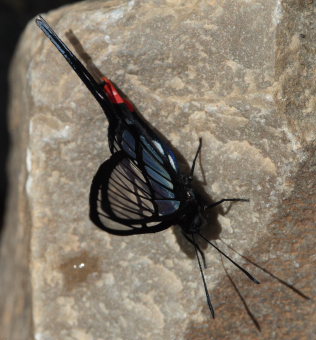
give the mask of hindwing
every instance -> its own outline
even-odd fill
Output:
[[[131,148],[132,152],[135,152],[135,158],[131,157],[131,154],[124,151],[119,151],[115,153],[106,161],[100,166],[92,182],[90,193],[90,217],[94,223],[102,229],[114,234],[125,235],[143,233],[157,232],[167,228],[173,224],[181,206],[181,200],[177,188],[174,183],[173,174],[168,172],[159,161],[159,159],[154,158],[150,150],[140,147],[138,150]],[[109,224],[108,219],[114,221]],[[129,147],[133,147],[130,143]]]

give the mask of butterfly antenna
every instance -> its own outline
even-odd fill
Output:
[[[210,296],[208,292],[208,290],[205,279],[201,263],[199,256],[197,247],[194,235],[193,233],[191,234],[195,251],[196,257],[197,258],[200,271],[203,283],[206,296],[207,302],[209,308],[213,318],[215,318],[215,314],[214,309],[211,302]]]
[[[190,172],[189,179],[192,180],[193,178],[194,171],[197,158],[201,150],[202,144],[202,139],[200,136],[199,141],[199,145],[195,156],[192,164]]]
[[[241,257],[245,259],[246,261],[260,269],[264,272],[269,275],[280,283],[284,285],[288,288],[292,290],[297,294],[303,298],[307,300],[308,300],[312,299],[306,295],[298,289],[292,285],[288,283],[269,271],[267,269],[260,265],[255,262],[249,258],[243,255],[237,251],[224,241],[220,238],[218,239],[223,243],[230,249]]]
[[[108,100],[103,89],[103,85],[97,83],[95,80],[85,67],[58,36],[48,23],[45,21],[43,17],[39,16],[34,20],[38,26],[50,40],[64,57],[83,82],[99,103],[102,108],[108,109]]]
[[[229,274],[224,263],[223,257],[221,253],[220,255],[220,259],[226,275],[230,282],[240,299],[245,308],[246,311],[251,320],[254,324],[258,331],[261,332],[261,328],[259,322],[251,311],[245,299],[238,288],[233,279]]]
[[[251,280],[257,284],[259,284],[261,283],[246,270],[243,268],[237,263],[228,256],[221,250],[215,245],[203,236],[202,234],[198,233],[198,235],[208,243],[213,246],[216,250],[226,258],[237,267]]]

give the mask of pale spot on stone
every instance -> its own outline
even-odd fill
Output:
[[[26,163],[27,171],[30,172],[32,168],[32,154],[30,149],[28,148],[27,147],[26,154]]]
[[[156,301],[155,302],[151,295],[139,294],[141,302],[136,302],[128,298],[126,298],[125,304],[127,309],[133,312],[134,317],[139,326],[146,323],[151,320],[155,320],[155,329],[162,329],[165,324],[164,320],[164,316],[159,308]]]
[[[257,167],[261,167],[263,170],[275,175],[276,173],[276,166],[271,159],[262,155],[261,151],[253,146],[247,141],[240,142],[236,141],[234,142],[230,142],[225,145],[225,151],[230,157],[236,161],[241,162],[243,158],[248,162],[249,167],[251,161],[251,164],[256,164]]]
[[[242,68],[242,65],[241,65],[233,60],[227,60],[226,59],[225,64],[231,68],[233,72],[235,72],[241,68]]]
[[[164,233],[165,243],[176,252],[180,251],[180,249],[179,245],[176,241],[175,234],[169,231]]]
[[[31,176],[29,175],[27,178],[25,186],[26,192],[28,196],[31,196],[32,192],[32,188],[33,180]]]
[[[64,140],[69,139],[70,135],[70,126],[66,125],[66,126],[62,128],[59,130],[51,131],[51,134],[43,138],[43,140],[51,143],[55,139],[59,139]]]
[[[97,287],[103,287],[104,285],[107,286],[112,286],[115,282],[114,275],[111,273],[103,273],[101,277],[96,283]]]
[[[159,277],[156,278],[157,284],[158,282],[159,287],[165,287],[166,291],[170,294],[176,294],[180,292],[183,288],[183,285],[180,279],[176,276],[175,272],[167,269],[161,265],[157,264],[153,266],[153,270],[159,272]]]
[[[214,182],[211,186],[212,191],[213,193],[217,193],[221,192],[220,183],[218,182]]]
[[[108,44],[112,43],[111,38],[109,35],[104,35],[104,38],[105,42],[109,43]]]
[[[205,110],[209,113],[213,113],[218,111],[218,105],[209,104],[205,106]]]
[[[233,232],[233,230],[231,226],[231,220],[227,217],[222,215],[218,215],[218,221],[223,228],[224,228],[226,232],[231,233]]]
[[[176,90],[179,90],[183,88],[184,86],[184,84],[182,80],[178,77],[174,77],[174,78],[166,82],[166,86],[170,86],[172,88]]]
[[[32,189],[33,179],[31,175],[32,165],[32,153],[30,149],[28,147],[26,150],[26,168],[28,172],[27,179],[25,185],[26,194],[30,196],[32,192]],[[31,126],[31,125],[32,124],[28,125]]]
[[[100,301],[99,306],[103,313],[108,314],[108,310],[103,302],[101,302]]]
[[[93,336],[90,334],[86,332],[86,330],[78,328],[74,328],[76,329],[72,329],[71,332],[73,339],[80,340],[93,340]]]
[[[75,252],[79,252],[82,248],[82,243],[78,235],[74,234],[67,234],[67,237],[66,237],[61,240],[60,241],[59,245],[62,250],[66,253]]]
[[[75,299],[73,297],[61,296],[57,298],[57,303],[59,306],[58,314],[58,318],[60,322],[64,322],[66,319],[67,323],[71,326],[74,326],[78,324],[78,312],[75,307],[76,305]]]
[[[194,119],[198,121],[200,120],[204,121],[202,120],[206,119],[206,115],[205,111],[195,111],[190,117],[190,119]]]

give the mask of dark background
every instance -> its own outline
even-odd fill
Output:
[[[28,21],[38,14],[43,13],[66,4],[69,4],[78,1],[64,0],[0,0],[0,42],[1,46],[0,59],[0,143],[0,231],[2,230],[6,199],[8,191],[8,182],[7,163],[10,146],[10,140],[7,123],[8,123],[7,111],[9,94],[8,77],[9,66],[19,37]]]

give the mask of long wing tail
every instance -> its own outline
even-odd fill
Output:
[[[67,61],[96,99],[104,110],[107,116],[111,113],[111,102],[108,98],[104,90],[104,84],[98,84],[92,76],[85,67],[58,36],[55,32],[45,20],[39,15],[35,20],[38,26],[51,41]]]

